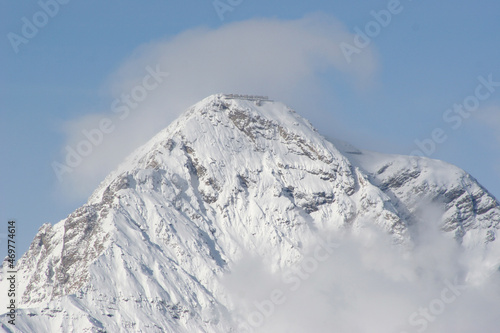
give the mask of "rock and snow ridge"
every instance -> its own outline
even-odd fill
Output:
[[[18,262],[20,303],[16,328],[24,332],[237,332],[237,326],[231,318],[233,304],[220,280],[246,252],[261,256],[271,271],[282,270],[300,261],[305,247],[317,241],[318,235],[341,230],[359,234],[372,225],[391,235],[395,243],[411,248],[416,236],[413,226],[420,222],[419,211],[422,202],[433,203],[443,211],[438,222],[443,232],[466,249],[499,249],[498,230],[500,226],[500,204],[476,180],[459,168],[443,162],[426,158],[383,154],[358,150],[346,144],[326,139],[317,132],[310,123],[282,103],[231,98],[221,94],[211,96],[196,104],[134,153],[102,182],[86,204],[55,225],[46,224],[41,227],[27,252]],[[8,326],[3,316],[0,320],[5,330]]]

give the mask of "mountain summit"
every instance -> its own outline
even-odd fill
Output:
[[[19,300],[20,308],[16,327],[23,332],[239,332],[231,314],[235,305],[228,295],[222,278],[232,272],[235,263],[249,253],[261,258],[270,271],[282,271],[302,260],[306,247],[318,242],[319,236],[337,232],[361,234],[366,230],[374,228],[390,235],[394,243],[411,251],[419,236],[417,227],[422,221],[422,202],[438,207],[439,213],[435,223],[448,238],[454,239],[463,249],[484,251],[499,247],[497,237],[500,220],[500,204],[465,171],[446,163],[426,158],[383,154],[359,150],[347,144],[331,141],[319,134],[308,121],[283,104],[266,98],[219,94],[208,97],[190,108],[169,126],[136,151],[101,183],[86,204],[55,225],[43,224],[27,252],[18,262]],[[2,317],[3,328],[9,327],[6,318]]]

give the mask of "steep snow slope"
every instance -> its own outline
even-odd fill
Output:
[[[370,181],[390,197],[400,216],[410,223],[415,223],[418,219],[415,212],[422,208],[422,204],[433,204],[440,209],[442,227],[443,231],[452,234],[456,240],[467,248],[473,248],[484,245],[495,240],[496,235],[500,222],[500,212],[497,200],[472,177],[457,167],[441,161],[429,159],[396,155],[388,155],[364,151],[359,154],[351,154],[350,159],[369,175]]]
[[[247,253],[259,254],[271,271],[280,271],[300,261],[304,249],[317,242],[319,236],[338,230],[362,233],[365,227],[374,226],[392,235],[395,243],[411,247],[416,235],[412,228],[419,220],[419,201],[436,202],[443,210],[439,221],[444,231],[468,248],[488,248],[499,243],[495,240],[500,220],[499,203],[472,178],[463,171],[446,163],[423,158],[386,155],[350,149],[332,143],[317,133],[309,122],[281,103],[231,99],[216,94],[203,100],[188,110],[176,121],[135,152],[104,180],[85,205],[55,225],[43,224],[26,254],[18,262],[22,310],[18,314],[18,329],[24,332],[235,332],[237,326],[230,314],[234,306],[219,278],[230,272],[234,264]]]

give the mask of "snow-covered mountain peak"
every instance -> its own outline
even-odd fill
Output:
[[[418,213],[421,202],[435,202],[443,213],[434,221],[449,238],[454,238],[465,248],[481,249],[498,248],[497,234],[500,223],[499,203],[464,171],[445,163],[424,158],[380,154],[359,150],[345,143],[329,141],[317,132],[310,123],[285,105],[262,97],[218,94],[207,97],[187,110],[175,121],[134,152],[102,182],[86,204],[55,225],[42,225],[29,249],[19,262],[21,305],[19,328],[29,331],[33,327],[42,327],[39,332],[67,331],[110,332],[146,331],[151,332],[232,332],[236,327],[230,314],[234,306],[221,280],[247,252],[259,257],[272,272],[283,271],[303,260],[305,250],[317,243],[321,237],[337,231],[361,235],[369,228],[387,232],[395,242],[410,247],[418,236],[414,227],[422,221]]]
[[[158,167],[169,162],[161,160],[166,150],[170,151],[179,145],[188,153],[196,148],[197,154],[197,160],[227,162],[229,157],[246,151],[254,155],[260,153],[267,158],[283,156],[306,155],[312,160],[318,160],[326,164],[331,164],[336,160],[340,160],[344,163],[349,163],[336,149],[333,145],[321,137],[309,122],[283,103],[266,100],[252,100],[241,98],[227,98],[228,95],[218,94],[210,96],[199,102],[184,112],[176,121],[159,133],[146,144],[130,155],[126,162],[120,165],[117,170],[111,173],[91,198],[91,202],[99,201],[108,185],[116,179],[117,175],[137,168],[142,169],[147,169],[154,165]]]

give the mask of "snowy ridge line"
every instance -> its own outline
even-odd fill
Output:
[[[230,94],[223,94],[223,96],[227,99],[238,99],[254,101],[266,101],[273,102],[273,100],[270,100],[268,96],[252,95],[248,95]]]

